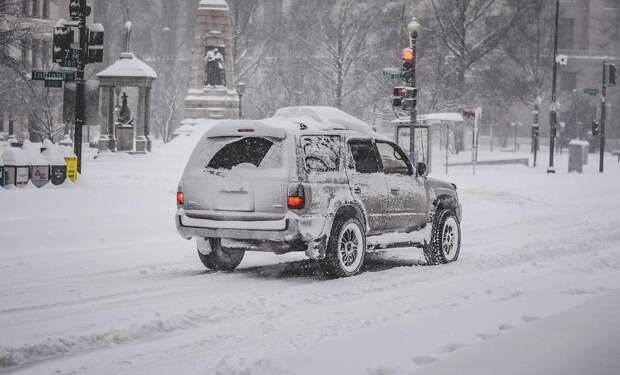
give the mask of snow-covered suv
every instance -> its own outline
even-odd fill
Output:
[[[176,221],[178,232],[186,239],[196,238],[199,258],[208,269],[231,270],[239,265],[246,251],[266,251],[280,254],[295,251],[304,251],[309,258],[317,259],[323,272],[332,277],[352,276],[360,271],[367,251],[406,246],[422,248],[428,262],[433,264],[454,262],[459,255],[461,210],[455,185],[427,178],[425,165],[419,163],[416,169],[398,145],[362,126],[361,120],[343,121],[348,115],[341,112],[338,116],[319,116],[327,111],[305,107],[307,111],[289,109],[289,115],[256,121],[225,121],[211,128],[196,146],[185,169],[178,191]]]

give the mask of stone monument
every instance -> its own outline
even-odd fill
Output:
[[[225,0],[201,0],[194,14],[195,19],[194,34],[192,47],[191,86],[185,101],[185,118],[236,119],[239,114],[239,99],[235,86],[232,46],[233,30],[230,8]]]

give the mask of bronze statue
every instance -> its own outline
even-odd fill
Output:
[[[118,116],[117,123],[122,126],[125,125],[130,125],[134,121],[131,117],[131,111],[129,107],[128,106],[128,101],[127,103],[128,96],[127,94],[123,92],[122,97],[122,105]]]
[[[207,53],[205,59],[206,64],[205,73],[205,86],[225,86],[226,84],[225,72],[224,63],[224,58],[218,47],[211,49],[207,48]]]

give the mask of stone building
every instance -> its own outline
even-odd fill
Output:
[[[43,68],[50,65],[51,61],[53,27],[60,18],[68,18],[69,0],[21,0],[21,7],[24,21],[29,23],[38,30],[30,39],[26,40],[21,50],[13,50],[7,52],[21,63],[21,70],[25,73],[29,73],[31,69]],[[18,141],[29,138],[35,138],[29,131],[29,124],[32,120],[24,107],[25,104],[16,101],[10,90],[0,92],[0,131],[0,135],[7,137],[11,132]],[[10,72],[3,72],[3,79],[9,79]],[[58,121],[61,121],[61,108],[58,108]]]

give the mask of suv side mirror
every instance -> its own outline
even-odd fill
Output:
[[[420,162],[416,164],[417,175],[422,177],[426,177],[428,174],[426,163]]]

